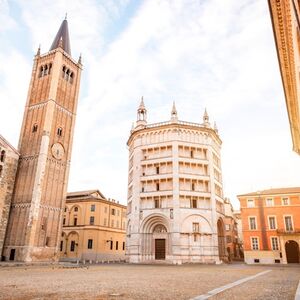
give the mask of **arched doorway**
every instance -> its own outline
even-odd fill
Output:
[[[225,254],[225,235],[224,224],[222,220],[220,218],[217,223],[218,239],[218,244],[219,258],[223,260],[224,260],[226,255]]]
[[[167,218],[163,215],[159,214],[151,214],[144,219],[141,225],[141,231],[140,235],[141,237],[140,262],[144,261],[161,260],[168,260],[171,254],[171,250],[170,246],[171,242],[170,237],[169,223]]]
[[[287,263],[299,263],[299,247],[298,243],[292,240],[290,240],[285,243],[285,249],[286,253]]]
[[[155,243],[155,260],[165,260],[166,256],[166,238],[165,236],[167,232],[167,230],[165,226],[161,224],[155,226],[153,232],[153,236]]]

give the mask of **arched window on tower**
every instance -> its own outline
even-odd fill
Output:
[[[35,133],[33,132],[37,132],[38,128],[38,125],[36,124],[34,124],[32,128],[32,132]]]
[[[48,65],[45,65],[44,68],[43,76],[46,76],[48,73]]]
[[[0,166],[0,178],[2,176],[3,170],[3,166],[1,164]]]
[[[40,69],[39,74],[39,78],[43,76],[43,66],[41,66]]]
[[[57,134],[58,136],[62,136],[62,129],[60,126],[57,130]]]
[[[50,63],[49,65],[48,74],[49,76],[52,68],[52,64]]]
[[[5,158],[5,150],[3,150],[1,151],[0,160],[2,162],[4,162]]]
[[[70,75],[70,82],[72,85],[73,81],[73,72],[71,72]]]
[[[69,79],[70,70],[68,68],[65,74],[65,80],[68,81]]]
[[[65,78],[66,67],[64,66],[63,65],[62,72],[62,78]]]

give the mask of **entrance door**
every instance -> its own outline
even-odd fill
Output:
[[[15,249],[11,249],[10,254],[9,260],[13,261],[15,257]]]
[[[299,263],[299,248],[298,243],[292,240],[290,240],[286,242],[285,246],[287,261],[289,263]]]
[[[165,258],[166,252],[165,241],[167,240],[163,239],[155,239],[155,259],[158,260],[164,260]]]

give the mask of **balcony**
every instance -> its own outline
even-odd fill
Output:
[[[280,235],[295,235],[300,234],[300,228],[296,228],[292,230],[281,229],[277,229],[277,234]]]

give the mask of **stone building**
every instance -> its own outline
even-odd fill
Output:
[[[285,96],[287,110],[289,119],[294,151],[300,154],[300,80],[299,76],[300,60],[300,2],[293,0],[268,0],[276,47]]]
[[[7,225],[9,214],[10,207],[14,184],[17,168],[18,163],[19,155],[18,151],[6,140],[0,134],[0,253],[2,253],[3,246]]]
[[[29,262],[34,261],[52,261],[58,259],[63,210],[65,203],[76,113],[82,65],[80,57],[78,62],[72,59],[70,45],[67,20],[64,20],[48,52],[41,54],[39,49],[35,55],[19,143],[20,156],[9,218],[3,252],[4,259]]]
[[[257,263],[269,264],[270,263],[300,263],[300,257],[299,249],[300,239],[300,186],[293,188],[282,188],[259,191],[237,196],[240,202],[241,210],[244,246],[245,262],[250,264]]]
[[[225,197],[224,204],[225,217],[224,224],[225,222],[226,242],[226,250],[229,261],[242,259],[243,255],[242,250],[242,244],[240,238],[239,240],[238,231],[238,219],[235,213],[234,212],[233,207],[229,199]]]
[[[212,129],[206,110],[204,115],[202,124],[180,121],[174,104],[169,121],[147,125],[147,111],[142,100],[137,112],[137,121],[136,126],[132,128],[127,144],[129,148],[129,167],[127,219],[127,244],[126,253],[130,263],[155,262],[163,260],[173,263],[196,262],[214,262],[218,263],[225,258],[224,213],[221,162],[221,141],[216,127]]]
[[[125,240],[126,234],[125,230],[126,224],[126,206],[120,204],[114,200],[106,199],[99,190],[87,191],[68,193],[63,218],[63,227],[60,244],[60,260],[78,261],[89,260],[96,262],[104,260],[108,261],[125,260]]]

